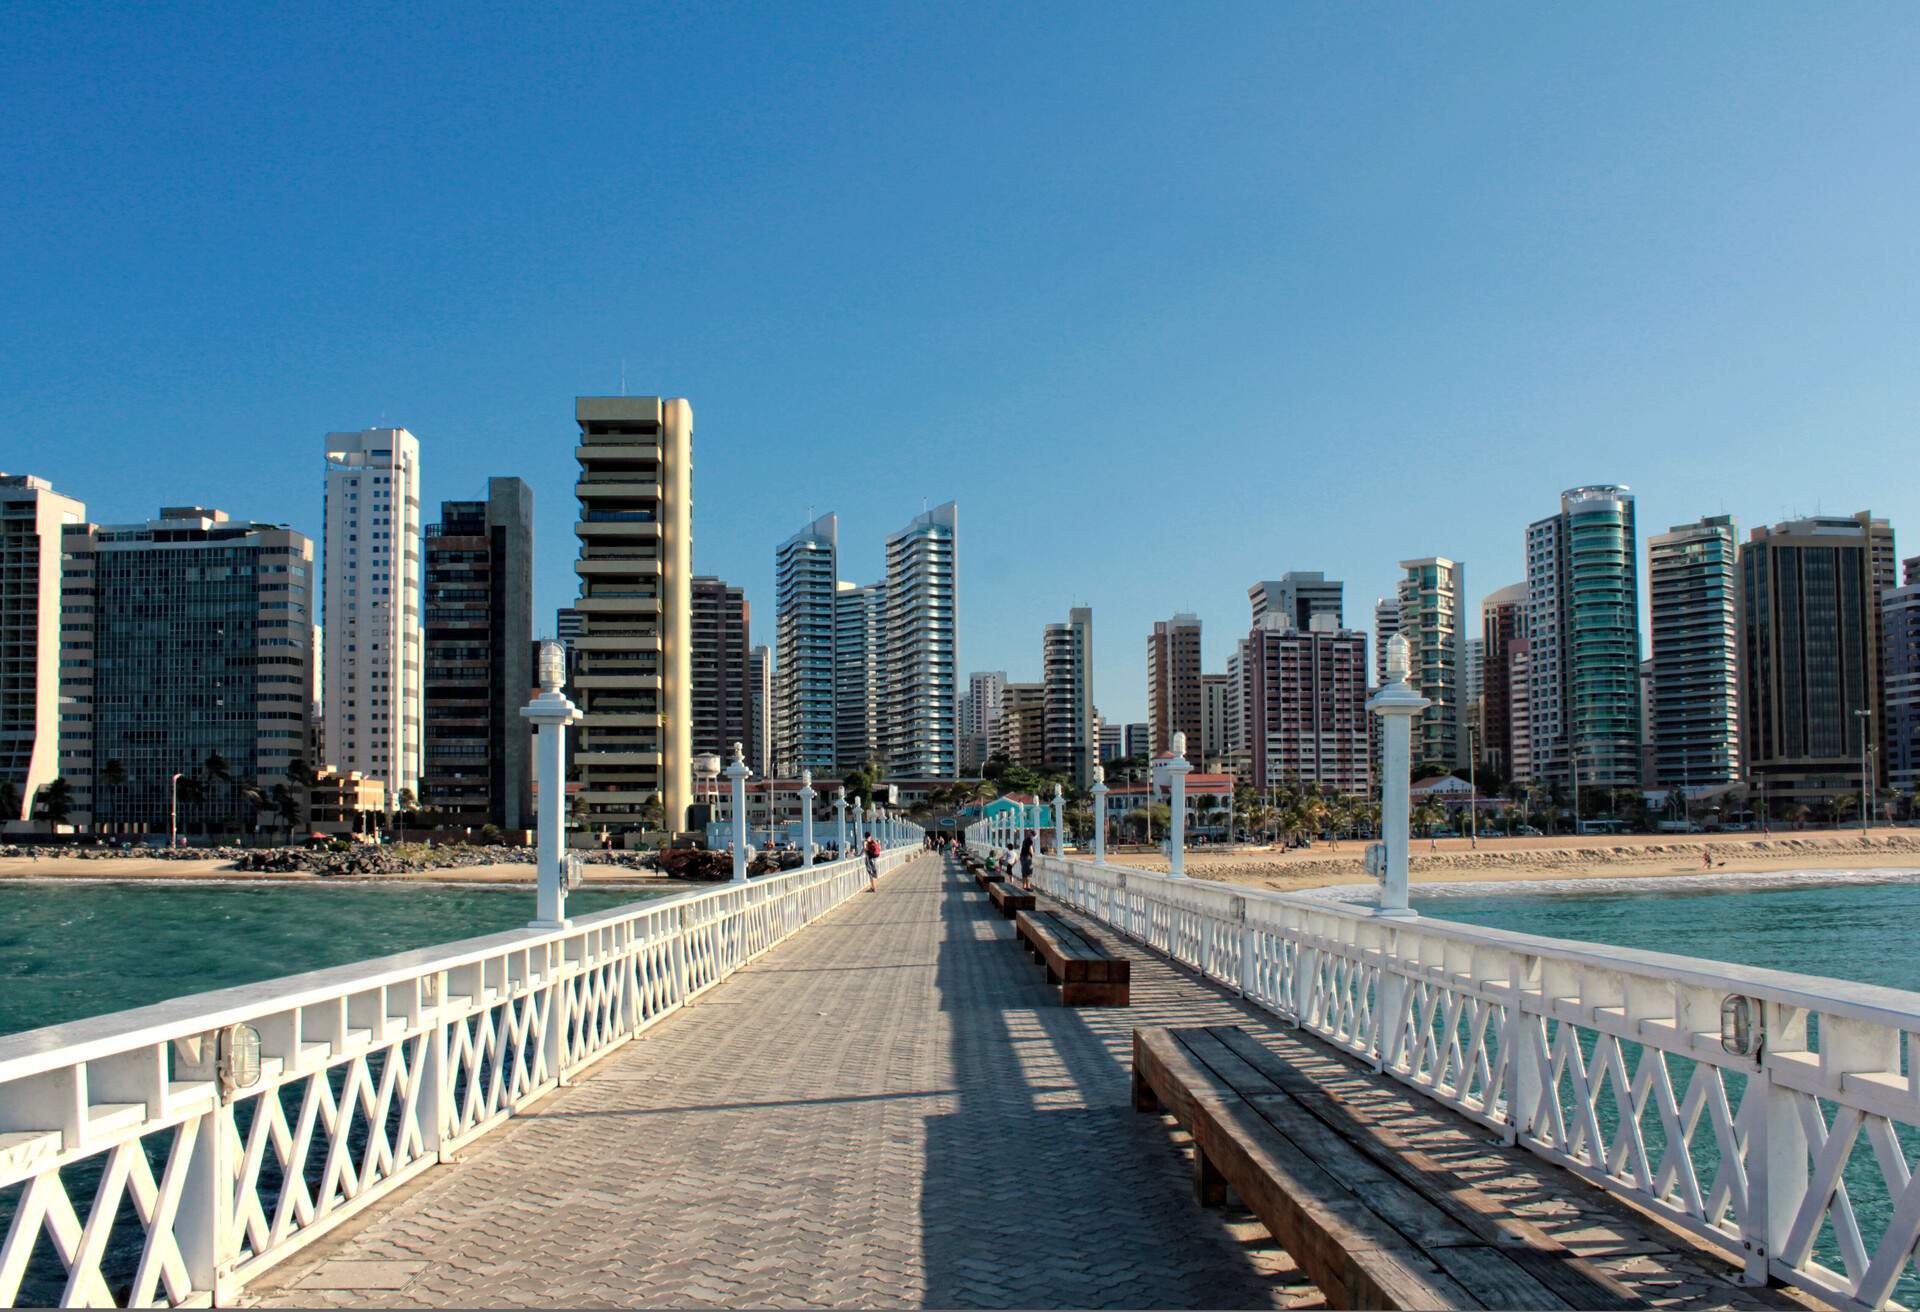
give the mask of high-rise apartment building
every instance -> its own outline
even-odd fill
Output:
[[[1654,755],[1648,786],[1666,790],[1717,787],[1741,781],[1736,527],[1731,516],[1719,515],[1678,526],[1648,539],[1652,682],[1646,727]]]
[[[1466,701],[1470,708],[1476,706],[1482,697],[1484,686],[1484,659],[1485,645],[1484,638],[1476,633],[1466,638],[1465,651],[1466,673]]]
[[[1271,611],[1250,631],[1246,651],[1246,736],[1256,790],[1291,779],[1364,798],[1371,786],[1366,634],[1339,628],[1331,614],[1314,616],[1310,630],[1295,629],[1288,613]]]
[[[1137,722],[1124,725],[1124,755],[1129,758],[1145,758],[1150,756],[1152,752],[1151,724],[1144,722]]]
[[[153,522],[120,525],[70,524],[64,529],[64,649],[60,663],[64,722],[58,770],[73,788],[74,821],[121,833],[166,832],[172,817],[175,773],[197,781],[179,815],[184,828],[242,831],[281,824],[284,816],[256,813],[245,790],[286,783],[291,762],[304,757],[311,729],[313,548],[309,538],[279,525],[232,521],[222,510],[167,506]]]
[[[405,795],[417,797],[422,766],[424,667],[421,589],[420,445],[405,428],[372,428],[326,435],[323,561],[323,736],[330,766],[382,781],[389,808],[405,806]]]
[[[1383,681],[1387,663],[1387,644],[1400,630],[1400,601],[1397,594],[1394,598],[1377,598],[1374,607],[1373,660],[1370,678],[1373,686],[1380,686]]]
[[[1045,766],[1046,687],[1043,682],[1009,683],[1003,687],[1000,714],[996,717],[989,749],[991,756],[1004,756],[1010,763],[1037,769]]]
[[[1195,614],[1180,612],[1167,621],[1156,621],[1148,640],[1147,659],[1150,752],[1156,756],[1170,752],[1174,733],[1185,733],[1190,753],[1199,751],[1204,738],[1201,654],[1201,622]]]
[[[1920,555],[1905,560],[1902,585],[1882,595],[1883,660],[1885,721],[1886,785],[1910,796],[1920,789]]]
[[[62,597],[62,533],[66,525],[84,521],[84,503],[55,493],[50,482],[35,476],[0,474],[0,781],[12,786],[17,805],[0,813],[0,826],[31,818],[39,791],[59,776]]]
[[[446,826],[476,827],[490,823],[511,831],[533,826],[531,729],[519,713],[536,684],[533,655],[533,499],[530,487],[518,477],[489,477],[486,500],[442,502],[440,522],[427,527],[425,543],[425,618],[424,759],[420,795]]]
[[[693,725],[690,750],[695,757],[713,755],[730,762],[735,742],[745,749],[751,737],[750,726],[753,687],[749,668],[750,634],[750,608],[743,589],[713,576],[693,576],[690,587],[692,647],[691,664]]]
[[[1532,742],[1530,698],[1531,689],[1528,639],[1519,636],[1508,643],[1508,715],[1507,740],[1510,756],[1509,777],[1518,783],[1531,784],[1535,781]]]
[[[1573,783],[1575,762],[1581,788],[1640,787],[1639,598],[1634,500],[1629,488],[1595,484],[1563,492],[1559,513],[1531,524],[1527,530],[1529,710],[1533,776],[1546,782]]]
[[[881,759],[881,698],[886,656],[886,585],[879,583],[859,586],[840,580],[835,596],[834,627],[835,755],[841,775]]]
[[[1046,700],[1044,753],[1047,765],[1068,770],[1076,786],[1088,787],[1098,748],[1092,692],[1092,608],[1070,607],[1067,622],[1046,625],[1043,640],[1043,678]]]
[[[1257,628],[1268,613],[1285,614],[1293,627],[1303,632],[1311,629],[1315,616],[1329,616],[1336,630],[1344,625],[1343,585],[1340,581],[1327,579],[1320,571],[1288,571],[1277,580],[1254,583],[1249,589],[1252,624]]]
[[[1410,663],[1409,683],[1432,703],[1416,719],[1413,730],[1412,762],[1430,762],[1452,767],[1466,766],[1469,751],[1466,715],[1467,690],[1465,566],[1442,556],[1400,561],[1404,574],[1398,586],[1398,632],[1408,640]]]
[[[758,777],[771,778],[772,756],[772,727],[775,721],[772,651],[765,644],[751,647],[749,655],[750,718],[747,751],[748,763]]]
[[[1000,713],[1002,697],[1007,681],[1006,671],[976,671],[969,675],[967,692],[961,696],[958,711],[962,772],[969,775],[977,773],[989,755],[993,727]]]
[[[1498,589],[1483,600],[1481,610],[1482,673],[1480,695],[1480,756],[1500,775],[1513,776],[1514,758],[1511,717],[1513,641],[1525,637],[1526,586],[1523,582]]]
[[[581,780],[581,802],[591,827],[619,832],[650,827],[649,806],[657,802],[666,829],[682,829],[691,799],[691,561],[691,406],[682,398],[620,396],[576,398],[578,482],[579,597],[575,607],[584,614],[575,677],[582,714],[573,759]]]
[[[1099,758],[1102,763],[1125,756],[1125,726],[1117,723],[1111,724],[1102,723],[1100,735]]]
[[[585,614],[575,607],[560,607],[555,611],[555,636],[560,643],[570,648],[585,630]]]
[[[1228,674],[1201,674],[1202,711],[1202,730],[1199,742],[1199,760],[1206,762],[1217,762],[1223,760],[1228,751],[1230,725],[1229,720],[1230,707],[1233,700]]]
[[[776,551],[776,699],[779,713],[774,726],[774,771],[780,777],[797,776],[804,768],[827,774],[836,767],[836,690],[834,672],[835,611],[838,576],[838,515],[828,514],[817,519],[783,542]]]
[[[957,567],[957,506],[949,502],[919,515],[886,540],[886,617],[880,726],[883,760],[890,775],[921,778],[952,778],[958,776]]]
[[[1236,640],[1235,651],[1229,656],[1226,676],[1224,741],[1226,755],[1237,757],[1249,752],[1247,694],[1250,664],[1249,641],[1244,638]],[[1264,620],[1264,614],[1261,620],[1256,620],[1253,625],[1258,628]]]
[[[1741,652],[1741,744],[1749,775],[1772,809],[1785,801],[1827,807],[1860,787],[1862,743],[1873,746],[1880,731],[1882,642],[1881,597],[1893,587],[1894,536],[1887,523],[1864,511],[1852,517],[1814,517],[1754,530],[1738,554],[1738,617]]]

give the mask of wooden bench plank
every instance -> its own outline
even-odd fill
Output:
[[[1510,1253],[1534,1278],[1574,1306],[1602,1310],[1644,1307],[1644,1303],[1626,1286],[1452,1172],[1447,1167],[1365,1113],[1342,1100],[1276,1054],[1238,1026],[1212,1028],[1209,1033],[1267,1078],[1293,1095],[1299,1105],[1345,1134],[1363,1152],[1407,1185],[1447,1211],[1484,1240]]]
[[[1059,984],[1065,1005],[1130,1005],[1130,962],[1112,955],[1056,913],[1025,909],[1015,915],[1017,937],[1046,968],[1050,983]],[[1085,955],[1071,955],[1062,948],[1063,940],[1076,944]]]
[[[1204,1201],[1218,1201],[1229,1183],[1335,1306],[1537,1308],[1644,1307],[1628,1290],[1532,1227],[1501,1214],[1491,1200],[1404,1143],[1399,1144],[1237,1026],[1199,1030],[1135,1030],[1135,1105],[1146,1111],[1162,1105],[1188,1128],[1197,1146],[1195,1189]]]

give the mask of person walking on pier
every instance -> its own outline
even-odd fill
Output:
[[[1028,833],[1024,838],[1020,850],[1020,864],[1023,883],[1026,888],[1031,889],[1034,858],[1034,837],[1032,833]]]
[[[869,835],[865,845],[865,867],[870,879],[869,892],[877,892],[878,860],[881,850],[877,837]]]

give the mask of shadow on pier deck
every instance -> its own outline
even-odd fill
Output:
[[[1246,1214],[1209,1212],[1192,1201],[1187,1150],[1170,1123],[1129,1109],[1130,1036],[1135,1025],[1245,1025],[1316,1076],[1661,1307],[1801,1307],[1784,1293],[1741,1287],[1730,1269],[1667,1229],[1531,1157],[1490,1146],[1483,1132],[1302,1038],[1188,972],[1135,949],[1131,1008],[1064,1009],[969,879],[923,859],[786,944],[474,1148],[459,1167],[432,1173],[248,1288],[262,1304],[773,1306],[1261,1307],[1318,1305],[1318,1293]]]

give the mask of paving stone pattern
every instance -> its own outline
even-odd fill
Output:
[[[1168,1119],[1133,1113],[1128,1098],[1132,1027],[1241,1023],[1384,1120],[1665,1307],[1795,1306],[1777,1291],[1749,1290],[1665,1229],[1529,1156],[1489,1145],[1485,1135],[1134,945],[1095,935],[1134,960],[1131,1008],[1066,1008],[959,865],[923,857],[800,934],[602,1063],[588,1078],[476,1142],[463,1162],[431,1173],[267,1275],[247,1292],[258,1303],[309,1306],[584,1306],[1284,1307],[1320,1305],[1318,1293],[1246,1212],[1205,1210],[1192,1201],[1189,1146]]]

